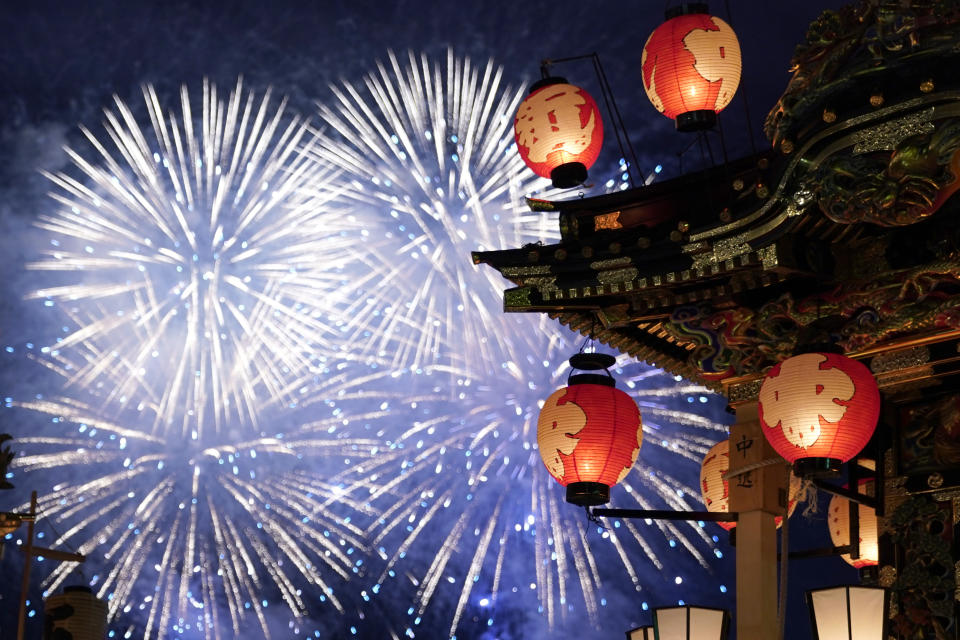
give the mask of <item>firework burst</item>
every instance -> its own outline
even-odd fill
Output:
[[[614,523],[591,541],[595,527],[564,503],[536,453],[536,421],[540,402],[564,381],[567,356],[576,348],[570,334],[544,316],[509,316],[500,312],[502,283],[493,271],[469,264],[469,250],[520,246],[557,239],[556,222],[527,209],[523,198],[548,186],[525,168],[513,145],[512,120],[524,93],[503,85],[501,71],[491,63],[478,66],[449,54],[444,65],[410,54],[405,65],[393,54],[361,83],[333,87],[335,102],[319,107],[327,131],[312,151],[320,160],[344,167],[350,189],[343,196],[376,233],[377,249],[398,262],[395,273],[367,295],[368,314],[380,317],[371,348],[403,374],[413,399],[391,407],[391,415],[407,415],[388,434],[390,447],[401,456],[376,467],[381,483],[369,497],[382,514],[366,532],[386,564],[371,590],[377,593],[402,591],[391,579],[403,574],[414,587],[406,623],[411,630],[437,610],[431,619],[455,636],[467,616],[487,619],[505,593],[514,602],[519,589],[531,593],[550,627],[584,612],[599,625],[605,580],[630,580],[636,590],[658,583],[643,578],[662,568],[653,551],[667,545],[680,548],[697,570],[704,570],[716,542],[698,525]],[[675,405],[707,392],[693,385],[681,386],[663,373],[621,360],[622,371],[644,410],[649,445],[618,498],[634,507],[697,509],[696,481],[674,472],[679,456],[691,471],[725,427]],[[604,567],[612,557],[622,571],[614,577]]]
[[[185,87],[182,91],[180,109],[166,115],[153,88],[145,87],[144,96],[152,127],[142,130],[132,110],[118,99],[104,122],[112,149],[84,129],[97,159],[67,150],[79,175],[51,174],[59,210],[40,219],[40,226],[51,233],[51,248],[28,268],[47,272],[58,284],[38,288],[31,296],[58,305],[70,320],[71,332],[46,350],[47,362],[77,387],[107,389],[107,400],[122,409],[130,405],[152,416],[153,432],[187,435],[196,440],[238,425],[255,426],[263,408],[295,402],[299,391],[317,370],[317,355],[340,346],[337,313],[350,307],[351,295],[344,273],[357,283],[374,276],[376,268],[365,269],[342,234],[359,231],[349,215],[333,207],[332,171],[304,158],[310,142],[307,122],[285,116],[283,103],[273,108],[268,93],[259,99],[239,85],[223,100],[213,84],[204,83],[200,112],[195,114]]]
[[[473,636],[533,605],[544,617],[528,624],[553,628],[583,616],[603,627],[602,607],[627,584],[639,591],[663,587],[658,557],[676,548],[680,565],[701,572],[716,542],[697,524],[611,522],[601,529],[566,504],[538,458],[535,434],[539,403],[564,382],[574,337],[544,316],[502,314],[497,274],[469,263],[470,251],[556,240],[556,222],[526,209],[522,198],[548,186],[524,167],[512,148],[512,115],[524,95],[503,85],[501,70],[448,55],[444,65],[411,55],[406,66],[392,55],[361,83],[336,86],[317,130],[237,87],[224,102],[209,84],[196,115],[184,90],[179,110],[165,116],[154,90],[145,89],[148,130],[121,101],[105,123],[114,151],[87,132],[97,160],[71,152],[78,176],[51,175],[60,209],[40,222],[54,246],[30,266],[54,282],[31,294],[66,319],[67,331],[33,358],[64,377],[65,390],[11,403],[55,424],[20,441],[26,448],[15,473],[49,479],[40,508],[64,533],[55,541],[107,559],[92,579],[120,625],[152,638],[187,629],[204,637],[236,637],[254,620],[265,635],[278,630],[268,604],[281,601],[295,636],[306,619],[342,613],[363,632],[432,636],[417,625]],[[649,508],[696,509],[696,463],[724,428],[684,406],[706,398],[704,390],[621,358],[618,375],[642,406],[646,443],[637,467],[613,496],[616,504]],[[51,571],[43,585],[50,592],[67,578],[67,568]]]

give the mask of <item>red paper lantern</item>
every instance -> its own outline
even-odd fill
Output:
[[[875,429],[880,409],[880,395],[874,377],[864,365],[841,354],[814,352],[794,356],[775,366],[767,373],[759,393],[759,417],[765,437],[775,450],[793,465],[799,475],[833,470],[859,453],[870,439]]]
[[[729,467],[729,440],[720,441],[710,449],[701,463],[700,480],[701,493],[703,501],[708,511],[712,512],[725,513],[729,512],[729,483],[726,477]],[[726,530],[730,530],[736,526],[736,522],[717,522],[717,524]]]
[[[858,559],[854,560],[849,554],[842,554],[842,558],[849,564],[858,569],[879,564],[878,531],[878,522],[874,508],[858,503],[859,550]],[[831,500],[828,509],[828,522],[832,542],[836,546],[843,546],[850,543],[850,522],[849,513],[850,503],[848,499],[834,495]],[[873,480],[860,480],[860,492],[866,495],[874,495]]]
[[[706,454],[701,464],[700,479],[701,495],[708,512],[725,513],[729,512],[729,481],[726,476],[729,469],[729,439],[717,443]],[[802,484],[799,478],[791,473],[788,494],[788,517],[792,515],[797,505],[797,497]],[[736,522],[726,522],[718,521],[717,524],[728,531],[736,527]],[[778,529],[782,524],[783,516],[776,516],[775,522]]]
[[[584,90],[568,83],[562,78],[546,78],[533,85],[531,92],[518,108],[514,124],[515,138],[519,153],[529,168],[542,177],[549,178],[557,188],[570,188],[581,184],[587,179],[587,170],[596,161],[602,145],[603,127],[599,109],[593,98]]]
[[[596,374],[571,375],[567,387],[555,391],[546,401],[539,416],[537,434],[539,452],[548,471],[563,486],[567,487],[567,502],[588,506],[608,503],[609,499],[609,488],[624,478],[637,458],[642,442],[642,427],[638,407],[629,395],[615,388],[613,377]],[[580,362],[575,368],[587,368]],[[596,357],[604,354],[582,354]]]
[[[678,130],[689,131],[710,128],[716,121],[716,114],[729,104],[737,89],[741,73],[741,57],[739,44],[735,33],[729,25],[719,18],[708,15],[706,4],[686,4],[667,13],[667,21],[654,30],[644,46],[642,57],[642,74],[644,87],[649,99],[656,109],[675,121]]]

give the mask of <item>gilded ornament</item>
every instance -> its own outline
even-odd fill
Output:
[[[596,231],[605,230],[614,230],[622,228],[622,224],[620,221],[620,211],[594,216],[594,228]]]
[[[736,191],[742,191],[745,185],[744,181],[740,178],[735,178],[732,183],[732,188]]]
[[[508,278],[548,274],[551,272],[551,267],[544,265],[539,266],[519,267],[506,267],[502,268],[501,273]]]
[[[769,189],[767,185],[763,183],[758,183],[756,186],[756,195],[760,198],[765,199],[770,195]]]
[[[558,261],[562,261],[566,259],[567,255],[567,251],[564,249],[557,249],[554,253],[554,259]]]
[[[878,585],[885,588],[889,588],[893,586],[897,576],[897,572],[895,567],[890,565],[885,565],[880,568],[878,578]]]
[[[533,290],[529,287],[523,287],[505,291],[504,296],[505,307],[510,308],[527,307],[531,306],[530,294]]]
[[[926,364],[930,361],[930,352],[928,347],[924,346],[919,346],[904,350],[888,352],[880,354],[873,358],[870,363],[870,368],[873,373],[878,374],[920,366]]]
[[[853,133],[854,145],[853,154],[863,154],[883,150],[895,150],[905,140],[913,136],[928,134],[934,131],[936,127],[933,122],[934,109],[928,109],[886,122]]]
[[[730,222],[732,218],[732,214],[729,208],[726,207],[721,210],[719,214],[719,218],[722,222],[726,223]]]
[[[780,149],[785,154],[789,154],[793,152],[794,148],[794,144],[790,139],[786,139],[781,142]]]
[[[929,93],[934,90],[935,86],[933,79],[926,79],[920,83],[919,88],[922,93]]]
[[[824,122],[829,124],[835,122],[837,119],[837,113],[833,110],[828,108],[823,111],[822,115],[822,119]]]
[[[687,233],[689,231],[690,227],[689,223],[686,221],[679,221],[678,225],[677,227],[679,231],[683,233]]]
[[[870,105],[876,108],[882,106],[884,103],[884,97],[882,93],[877,92],[870,95],[869,101]]]
[[[936,472],[929,475],[927,479],[927,485],[934,489],[940,488],[943,485],[944,479],[941,473]]]
[[[592,257],[594,252],[592,246],[586,245],[588,246],[583,246],[581,250],[581,254],[583,257],[588,259]]]
[[[758,400],[760,387],[762,384],[762,379],[750,381],[732,385],[728,388],[727,393],[728,400],[730,404],[735,404],[747,402],[754,402]]]

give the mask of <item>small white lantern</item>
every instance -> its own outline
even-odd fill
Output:
[[[45,618],[45,627],[50,638],[72,638],[76,640],[104,640],[107,631],[108,608],[107,603],[95,597],[90,588],[83,586],[66,586],[63,593],[51,596],[44,602]]]
[[[679,606],[655,609],[653,615],[655,640],[726,640],[729,626],[729,615],[726,610],[691,606]]]
[[[833,587],[806,592],[813,626],[813,640],[885,640],[887,636],[886,631],[886,622],[888,618],[888,603],[886,590],[879,587],[849,586]]]

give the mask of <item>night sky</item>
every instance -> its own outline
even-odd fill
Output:
[[[647,102],[640,79],[640,54],[647,35],[662,21],[661,4],[554,1],[466,3],[354,2],[158,2],[16,3],[0,11],[0,259],[5,275],[0,297],[0,386],[7,408],[0,410],[0,430],[21,438],[68,428],[38,417],[19,402],[60,393],[59,381],[31,352],[34,343],[50,343],[59,323],[38,311],[41,301],[24,299],[39,286],[37,273],[25,270],[47,238],[33,223],[56,210],[44,172],[73,172],[63,145],[89,151],[79,125],[103,139],[103,111],[117,97],[131,105],[139,122],[148,127],[140,86],[152,83],[161,100],[173,106],[182,83],[196,96],[205,77],[227,91],[242,75],[245,88],[261,94],[268,87],[288,99],[287,112],[304,116],[324,128],[318,105],[334,103],[333,85],[357,83],[392,51],[403,59],[409,51],[443,62],[449,51],[483,66],[488,59],[503,67],[504,84],[519,88],[539,76],[539,60],[597,52],[602,63],[645,177],[659,164],[663,180],[703,163],[699,151]],[[479,591],[472,592],[457,632],[457,638],[616,637],[632,625],[650,623],[639,603],[655,606],[685,602],[733,607],[733,552],[722,529],[707,524],[706,532],[720,541],[698,549],[710,557],[710,570],[700,567],[666,535],[654,534],[665,568],[660,576],[650,562],[635,563],[643,589],[638,596],[627,574],[604,565],[595,570],[604,579],[598,631],[587,633],[581,610],[575,610],[551,631],[535,596],[508,590],[508,578],[533,583],[533,571],[505,565],[503,592],[493,612]],[[722,116],[728,156],[733,159],[768,147],[759,126],[786,84],[791,52],[820,10],[840,6],[737,0],[710,8],[736,29],[744,57],[740,93]],[[419,577],[413,585],[368,598],[363,569],[343,587],[347,603],[344,614],[324,610],[294,629],[282,611],[268,621],[275,637],[349,637],[352,625],[358,637],[400,637],[411,627],[418,638],[446,638],[463,580],[444,577],[423,616],[410,613],[434,547],[412,545],[396,572]],[[824,571],[834,572],[830,585],[856,578],[833,558],[792,564],[788,639],[809,637],[802,590],[823,585]],[[1,567],[7,578],[0,586],[0,638],[13,637],[21,558],[9,543]],[[730,422],[720,398],[689,390],[662,400],[667,411],[697,409],[717,425]],[[14,477],[19,490],[2,495],[1,509],[11,509],[23,503],[35,481],[40,490],[77,476],[56,467]],[[602,194],[604,185],[620,182],[619,153],[609,134],[586,195]],[[599,97],[599,84],[588,61],[559,64],[554,70]],[[813,535],[812,544],[824,544],[824,504],[819,513],[792,520],[794,540]],[[682,463],[672,475],[695,487],[698,469],[693,461],[678,458]],[[136,638],[144,617],[129,615],[114,629],[120,638],[129,628]],[[643,373],[639,365],[623,365],[624,375],[674,383],[671,377]],[[199,629],[162,630],[159,637],[205,638]],[[490,380],[475,379],[476,391],[496,389],[500,373],[490,370]],[[456,515],[446,515],[441,534],[423,536],[431,540],[456,532]],[[293,418],[277,412],[277,421],[312,420],[311,410],[300,406]],[[400,383],[388,395],[398,406],[413,389]],[[622,559],[606,547],[596,555],[601,563],[619,564]],[[484,292],[494,314],[499,314],[500,289]],[[392,419],[393,404],[377,420],[412,420],[413,408]],[[507,482],[494,497],[483,498],[492,514],[499,495],[512,495]],[[456,561],[463,576],[473,550],[469,546]],[[647,443],[640,459],[654,466],[658,456]],[[456,247],[468,271],[470,242]],[[50,569],[38,565],[33,594]],[[664,439],[677,438],[677,428],[664,421]],[[395,533],[383,539],[398,548],[403,537]],[[146,578],[135,583],[138,593],[152,588]],[[545,397],[551,391],[542,386],[529,397]],[[744,93],[749,101],[750,126],[745,121]],[[255,623],[243,637],[260,637]],[[34,622],[27,637],[39,637],[39,626]],[[487,576],[476,582],[489,593]],[[280,600],[269,587],[263,598]],[[719,432],[698,434],[716,441]],[[505,554],[505,564],[516,562],[515,555]],[[489,556],[496,560],[496,535]],[[531,472],[513,472],[523,481]],[[228,624],[220,637],[232,637]]]

